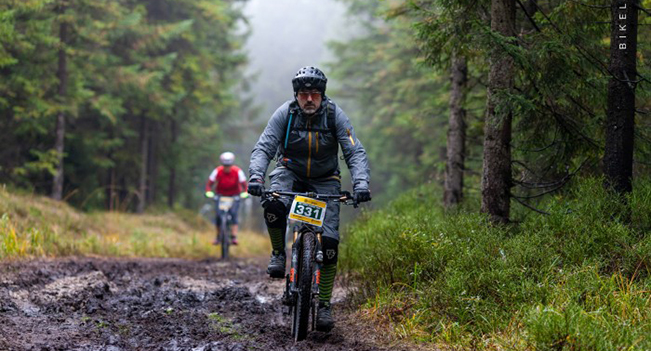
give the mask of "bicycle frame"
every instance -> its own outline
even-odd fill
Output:
[[[222,259],[226,259],[229,255],[230,237],[231,236],[230,229],[231,224],[229,218],[229,212],[231,208],[232,208],[236,201],[240,201],[238,197],[217,195],[213,198],[215,202],[216,217],[220,219],[220,224],[218,228],[221,243],[221,249]],[[221,198],[231,198],[232,202],[227,206],[222,206],[220,203]]]

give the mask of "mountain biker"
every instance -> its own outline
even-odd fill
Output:
[[[205,191],[205,197],[212,198],[217,194],[223,196],[248,198],[246,176],[240,168],[234,165],[235,159],[235,155],[231,152],[225,152],[220,155],[220,161],[221,165],[214,169],[210,175],[206,184]],[[231,217],[231,230],[232,244],[237,246],[238,220],[239,201],[234,201],[229,213]],[[216,237],[212,244],[218,245],[219,232]],[[217,229],[221,225],[220,220],[220,216],[217,216]],[[213,186],[216,186],[213,193]]]
[[[357,138],[349,119],[343,111],[325,95],[327,78],[319,68],[308,66],[300,69],[292,80],[294,99],[286,102],[275,111],[252,151],[249,173],[249,194],[260,197],[264,192],[264,178],[270,160],[277,155],[276,168],[269,174],[270,190],[303,192],[310,191],[327,194],[340,194],[341,182],[337,148],[341,146],[346,164],[351,172],[355,199],[359,202],[371,201],[371,194],[369,190],[370,171],[365,149]],[[330,201],[327,205],[322,242],[324,258],[321,274],[316,330],[329,332],[334,326],[330,303],[338,256],[339,232],[339,203]],[[270,237],[273,249],[267,272],[273,278],[284,278],[286,257],[284,235],[291,199],[263,200],[264,218]]]

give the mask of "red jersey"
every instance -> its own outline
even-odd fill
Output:
[[[211,174],[206,185],[206,191],[211,191],[216,182],[216,186],[215,193],[219,195],[228,196],[234,196],[238,195],[246,190],[246,177],[243,171],[239,167],[232,165],[229,172],[224,171],[224,166],[217,167]]]

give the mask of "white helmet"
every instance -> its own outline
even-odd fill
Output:
[[[220,161],[222,165],[227,166],[233,165],[235,160],[235,155],[231,152],[225,152],[220,155]]]

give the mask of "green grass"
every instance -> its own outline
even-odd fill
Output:
[[[440,205],[440,192],[423,188],[396,200],[386,209],[369,214],[351,228],[342,247],[342,268],[362,284],[361,295],[365,309],[372,317],[389,322],[398,336],[427,342],[481,349],[594,350],[651,350],[651,236],[644,235],[651,227],[651,182],[638,182],[630,199],[632,224],[627,226],[617,220],[623,204],[607,195],[598,179],[587,179],[565,194],[557,196],[540,205],[551,215],[525,214],[517,225],[492,226],[472,207],[445,214]]]
[[[55,201],[46,197],[20,193],[0,185],[0,259],[49,256],[86,255],[202,258],[218,255],[218,248],[210,244],[214,237],[214,227],[196,214],[189,211],[164,212],[139,215],[115,212],[82,213],[62,202]],[[240,245],[232,248],[234,257],[252,256],[266,254],[271,250],[268,237],[255,233],[239,233]]]
[[[247,340],[249,337],[245,335],[240,332],[241,326],[232,322],[232,321],[216,312],[215,312],[207,314],[207,317],[211,325],[212,329],[224,335],[228,335],[235,340]]]

